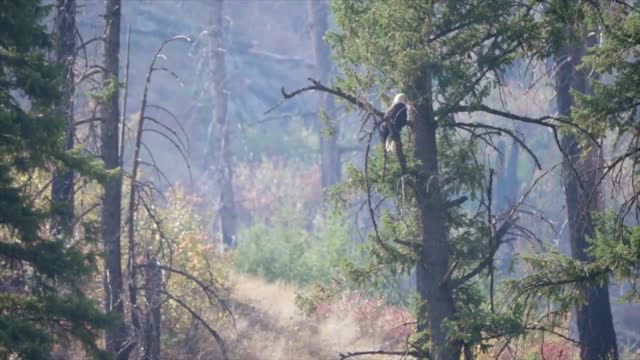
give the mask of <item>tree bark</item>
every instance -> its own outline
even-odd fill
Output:
[[[74,120],[74,106],[75,84],[74,69],[76,53],[75,15],[76,11],[76,0],[57,0],[55,4],[56,8],[54,20],[54,37],[55,43],[54,47],[55,57],[54,61],[62,67],[62,95],[61,104],[54,109],[55,116],[65,120],[67,127],[65,137],[65,150],[71,150],[74,146],[75,128],[73,124]],[[51,204],[54,210],[49,229],[50,234],[54,237],[62,237],[69,240],[73,234],[74,210],[74,171],[59,168],[54,170],[51,186]],[[71,344],[63,343],[55,354],[50,354],[50,359],[61,358],[69,358],[71,354]]]
[[[123,321],[124,317],[122,293],[123,285],[121,263],[121,211],[122,175],[118,176],[104,184],[104,189],[102,209],[102,233],[104,248],[104,260],[105,264],[104,273],[105,310],[109,313],[118,316]],[[114,89],[101,107],[101,154],[105,168],[109,170],[121,168],[119,157],[119,93],[118,86],[108,87]],[[104,69],[103,82],[108,84],[119,79],[120,21],[121,15],[121,0],[105,0],[105,43],[103,65]],[[121,352],[127,337],[126,325],[122,322],[117,326],[107,331],[106,338],[106,349],[117,354],[117,359],[128,359],[128,354]]]
[[[210,90],[215,106],[211,128],[215,133],[208,138],[215,139],[215,149],[212,141],[208,146],[205,167],[211,166],[211,159],[216,156],[215,167],[215,176],[220,205],[218,214],[219,224],[219,231],[224,248],[234,248],[236,239],[236,216],[233,185],[233,169],[230,142],[230,128],[227,119],[227,94],[225,88],[226,82],[225,57],[223,33],[223,0],[216,0],[212,2],[211,19],[211,26],[209,36],[209,63],[211,86]]]
[[[589,248],[588,239],[594,235],[594,227],[592,213],[602,210],[602,195],[598,182],[601,177],[602,159],[597,147],[593,146],[589,149],[583,149],[574,135],[564,135],[561,141],[561,145],[567,157],[562,162],[563,183],[566,200],[572,258],[588,263],[594,259],[585,252]],[[613,325],[608,287],[606,283],[599,286],[591,287],[584,285],[579,288],[580,295],[584,297],[585,303],[577,307],[576,312],[580,346],[580,357],[584,360],[618,360],[616,337]],[[570,116],[574,101],[570,90],[586,93],[591,92],[587,69],[578,70],[577,67],[581,64],[583,55],[586,54],[588,43],[575,46],[565,43],[556,56],[556,62],[559,68],[556,77],[557,104],[560,115]]]
[[[434,118],[431,69],[425,68],[415,87],[421,99],[416,106],[417,111],[412,137],[415,143],[415,156],[421,163],[416,183],[419,212],[420,234],[422,238],[422,251],[416,267],[417,290],[421,299],[424,303],[418,311],[418,331],[429,330],[430,355],[433,360],[458,360],[461,346],[458,341],[449,341],[443,324],[445,320],[454,318],[455,310],[452,290],[444,280],[449,268],[449,247],[446,230],[446,212],[442,198],[438,176],[438,152],[436,138],[437,123]]]
[[[62,104],[54,110],[57,117],[66,119],[67,129],[65,139],[65,150],[73,149],[75,132],[73,123],[74,119],[74,69],[76,50],[75,19],[76,4],[75,0],[56,0],[56,13],[54,21],[55,43],[55,61],[63,67]],[[54,174],[52,181],[52,204],[56,209],[50,228],[50,233],[54,236],[71,236],[74,214],[74,171],[57,169]]]
[[[318,106],[320,137],[321,173],[322,184],[323,188],[329,187],[340,181],[341,169],[339,151],[337,143],[339,128],[335,122],[335,103],[333,98],[329,93],[318,92]],[[308,13],[311,20],[311,40],[313,48],[314,60],[316,67],[315,75],[318,80],[324,84],[328,84],[331,69],[330,54],[330,46],[322,39],[328,28],[329,9],[328,2],[321,0],[308,0]],[[323,110],[330,122],[324,124],[324,118],[320,115]]]
[[[146,303],[145,316],[144,331],[143,360],[160,360],[160,341],[161,301],[160,294],[162,287],[162,272],[158,266],[158,262],[154,259],[148,259],[147,264],[151,265],[145,269],[145,297]]]

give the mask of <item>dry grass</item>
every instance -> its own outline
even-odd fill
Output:
[[[331,307],[335,310],[309,317],[304,316],[295,306],[296,287],[281,282],[269,283],[262,279],[245,275],[236,275],[231,279],[235,285],[232,294],[232,309],[236,318],[237,330],[226,329],[226,337],[234,359],[338,359],[338,352],[379,349],[385,343],[389,344],[389,329],[379,328],[372,329],[372,323],[387,312],[381,311],[372,313],[375,318],[363,319],[361,308],[345,311],[345,304],[356,304],[352,302],[342,302]],[[373,357],[363,359],[384,359],[387,357]]]

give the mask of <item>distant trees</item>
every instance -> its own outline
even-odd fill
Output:
[[[58,35],[57,55],[60,65],[46,60],[45,52],[51,49],[53,39],[45,30],[44,22],[48,9],[35,0],[27,0],[4,6],[0,14],[0,89],[0,235],[0,357],[7,358],[47,359],[54,343],[76,339],[83,343],[88,353],[96,357],[104,357],[97,344],[98,332],[109,325],[109,320],[79,287],[80,282],[96,268],[96,254],[85,249],[86,241],[70,243],[69,216],[59,216],[60,212],[43,205],[42,194],[47,192],[50,170],[57,169],[59,174],[68,174],[75,171],[82,175],[102,173],[84,157],[68,151],[69,137],[69,94],[73,78],[67,56],[72,56],[73,42],[67,33]],[[73,1],[60,10],[57,29],[68,29],[73,11]],[[61,191],[54,198],[70,205],[69,191]],[[45,231],[47,222],[51,222],[52,233]]]
[[[340,181],[341,166],[341,162],[338,145],[339,131],[339,127],[336,120],[336,112],[335,101],[333,97],[326,93],[320,92],[318,95],[318,114],[320,133],[320,158],[322,185],[324,189],[333,185]],[[311,24],[311,42],[313,49],[313,53],[315,66],[315,76],[321,82],[326,83],[330,80],[331,72],[330,46],[324,39],[324,35],[327,33],[329,17],[329,2],[324,0],[308,0],[308,12]]]
[[[212,132],[208,146],[205,162],[205,167],[211,167],[212,175],[214,177],[219,205],[218,220],[222,246],[229,248],[235,248],[237,222],[233,186],[233,170],[231,148],[231,139],[230,135],[233,130],[227,118],[228,95],[227,84],[229,80],[225,65],[225,51],[223,13],[223,0],[216,0],[211,3],[210,26],[207,38],[208,44],[208,58],[210,90],[214,105],[214,110],[210,128]]]
[[[517,201],[519,188],[518,175],[518,171],[520,150],[520,146],[514,141],[510,146],[506,145],[504,141],[499,141],[496,145],[499,157],[496,171],[495,190],[494,188],[495,200],[495,211],[502,212],[506,210]]]

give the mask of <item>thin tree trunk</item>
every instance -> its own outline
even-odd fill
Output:
[[[76,43],[75,22],[76,4],[75,0],[56,0],[56,11],[54,21],[55,47],[55,62],[62,66],[63,75],[61,104],[54,111],[56,116],[65,120],[67,126],[65,138],[65,150],[71,150],[74,146],[75,128],[73,124],[74,120],[74,106],[75,84],[74,69],[76,53]],[[74,172],[70,170],[56,169],[53,175],[51,186],[51,200],[54,211],[50,226],[50,234],[55,237],[71,238],[73,233],[74,211]],[[63,359],[71,357],[71,344],[62,343],[58,352],[50,354],[50,359]]]
[[[340,173],[341,167],[340,163],[339,150],[337,144],[339,127],[335,122],[335,103],[333,98],[330,94],[323,92],[319,92],[317,96],[319,97],[318,102],[320,137],[321,175],[323,188],[326,188],[340,181]],[[319,0],[308,0],[308,11],[312,26],[311,37],[314,55],[314,60],[316,67],[316,78],[324,84],[328,84],[331,69],[330,54],[330,46],[322,39],[328,28],[329,7],[327,1]],[[324,123],[324,118],[320,115],[322,111],[327,115],[328,123]]]
[[[55,109],[56,115],[67,120],[67,131],[65,141],[65,150],[73,149],[75,132],[73,124],[74,118],[74,73],[73,69],[75,61],[76,49],[75,20],[76,4],[75,0],[57,0],[54,24],[56,40],[55,47],[55,61],[62,65],[64,78],[62,86],[63,97],[61,106]],[[50,231],[53,236],[71,236],[74,214],[74,172],[57,169],[54,174],[52,181],[52,203],[57,209],[56,214],[52,219]]]
[[[220,208],[218,213],[219,225],[219,232],[222,238],[221,244],[226,248],[231,248],[235,246],[236,234],[236,216],[233,187],[233,171],[230,137],[230,128],[227,118],[227,96],[225,88],[226,81],[225,58],[223,34],[223,0],[216,0],[212,2],[211,19],[211,26],[209,36],[209,63],[211,86],[210,90],[215,106],[211,128],[214,133],[209,139],[215,139],[216,148],[214,149],[213,142],[208,145],[208,152],[205,163],[207,167],[211,166],[211,159],[216,156],[215,169],[216,188],[219,193]]]
[[[518,183],[517,174],[519,151],[519,145],[514,142],[511,146],[505,164],[498,167],[498,175],[495,184],[495,210],[499,212],[507,211],[515,202],[518,196]],[[502,141],[498,143],[498,149],[504,154],[506,154],[506,145]]]
[[[161,303],[160,292],[162,288],[162,272],[158,266],[158,262],[154,259],[148,259],[147,264],[151,265],[145,269],[145,298],[146,302],[144,332],[143,360],[160,360],[160,332],[161,310]]]
[[[499,213],[507,211],[510,207],[514,205],[518,198],[519,184],[517,174],[519,154],[519,145],[514,141],[511,146],[506,164],[501,167],[494,189],[495,197],[495,210]],[[513,254],[514,250],[513,243],[509,243],[499,249],[496,257],[500,260],[498,269],[501,274],[507,274],[510,270],[513,260]],[[505,152],[505,143],[501,141],[497,146],[504,155]]]
[[[564,135],[560,144],[567,155],[563,162],[563,183],[566,200],[572,258],[586,262],[594,260],[586,253],[589,238],[594,235],[592,212],[602,211],[601,189],[596,185],[601,176],[602,158],[595,146],[586,152],[580,146],[574,135]],[[616,337],[613,325],[609,294],[608,283],[593,287],[583,286],[579,290],[586,302],[576,308],[576,313],[580,345],[580,357],[584,360],[618,360]],[[587,94],[591,91],[586,70],[578,70],[588,45],[574,46],[565,44],[556,56],[556,62],[559,67],[556,77],[556,85],[558,110],[561,115],[570,116],[574,100],[571,95],[572,90]]]
[[[123,321],[124,317],[122,293],[123,285],[121,263],[121,210],[122,176],[120,175],[104,184],[104,194],[102,210],[102,234],[104,245],[104,260],[105,264],[104,277],[105,307],[106,311],[119,317]],[[107,170],[120,169],[119,152],[119,91],[117,86],[106,86],[113,91],[101,107],[101,155]],[[103,65],[105,70],[103,81],[108,84],[119,79],[120,22],[121,14],[121,0],[105,0],[105,17],[106,24],[105,33],[105,44]],[[117,359],[128,359],[128,354],[120,352],[127,337],[126,324],[122,322],[117,326],[107,331],[106,338],[106,349],[117,354]]]
[[[436,137],[437,126],[432,105],[432,81],[430,69],[425,68],[421,77],[415,87],[421,99],[416,107],[417,113],[413,130],[413,138],[415,142],[415,156],[421,163],[420,175],[416,183],[419,210],[420,232],[423,250],[416,266],[417,291],[424,304],[418,312],[418,331],[428,330],[431,356],[432,360],[459,360],[461,344],[456,341],[452,342],[447,339],[447,332],[443,325],[445,320],[454,318],[455,310],[453,293],[444,279],[449,269],[449,246],[446,231],[446,207],[436,205],[443,203],[438,176],[438,155]]]

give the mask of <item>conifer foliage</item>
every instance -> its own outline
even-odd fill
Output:
[[[97,356],[101,354],[96,345],[96,332],[110,322],[98,309],[96,304],[83,295],[77,285],[78,281],[94,269],[95,261],[93,254],[84,252],[75,246],[68,246],[64,238],[50,238],[45,228],[52,215],[47,206],[43,206],[40,197],[44,192],[41,188],[47,184],[36,180],[57,165],[90,172],[92,167],[90,163],[75,153],[65,153],[65,120],[53,116],[52,110],[61,98],[59,91],[62,78],[60,68],[47,60],[46,53],[51,44],[50,36],[46,33],[43,21],[49,9],[36,0],[3,1],[0,17],[0,135],[0,357],[15,355],[30,359],[43,359],[48,357],[56,336],[61,338],[72,336],[81,340],[89,351]]]

